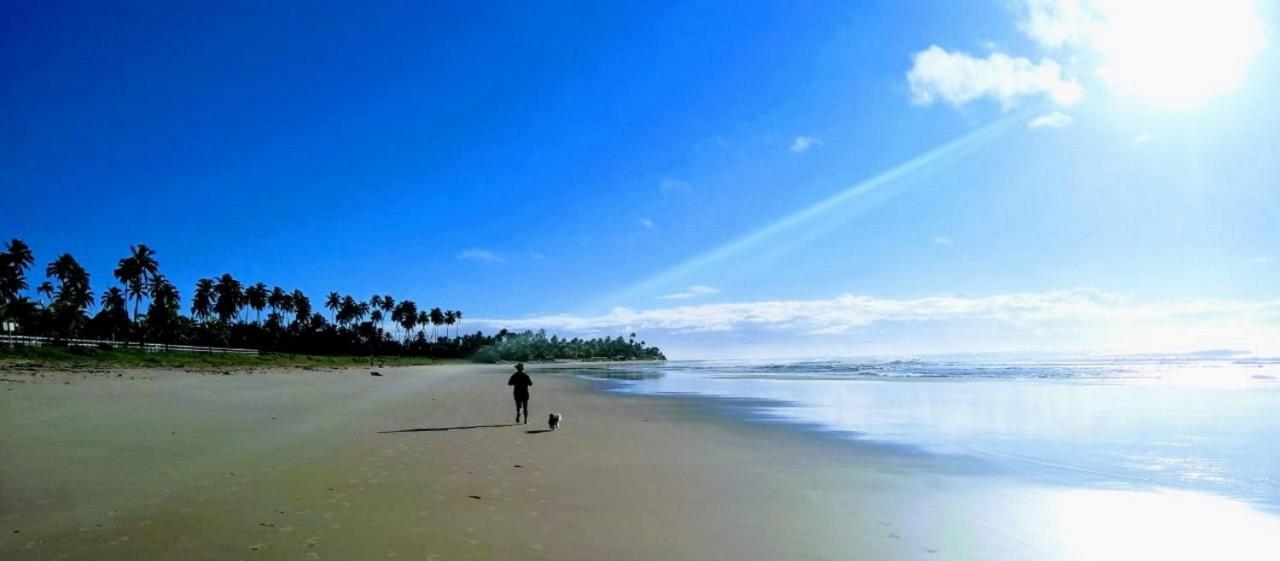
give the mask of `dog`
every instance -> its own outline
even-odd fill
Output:
[[[555,431],[560,425],[563,419],[562,415],[553,412],[549,414],[548,422],[549,430]]]

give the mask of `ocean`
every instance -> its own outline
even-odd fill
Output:
[[[1192,491],[1226,497],[1280,516],[1280,360],[1142,356],[1126,357],[989,360],[965,359],[859,359],[768,361],[688,361],[616,366],[585,371],[583,375],[609,379],[609,390],[629,394],[693,396],[716,400],[753,420],[789,424],[797,430],[820,431],[833,437],[902,448],[990,466],[1006,475],[1108,489]]]

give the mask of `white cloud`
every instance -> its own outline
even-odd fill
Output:
[[[489,262],[496,263],[501,263],[505,261],[505,258],[499,254],[486,250],[473,248],[462,251],[455,256],[461,260],[468,260]]]
[[[1073,120],[1072,116],[1056,111],[1043,115],[1039,116],[1033,119],[1028,123],[1028,127],[1033,129],[1042,128],[1060,128],[1069,125]]]
[[[869,325],[888,322],[938,322],[979,320],[1033,328],[1053,324],[1075,324],[1121,330],[1140,324],[1155,329],[1172,329],[1177,321],[1192,326],[1228,326],[1239,330],[1261,321],[1273,327],[1280,319],[1280,300],[1252,301],[1206,299],[1169,301],[1141,304],[1088,289],[1076,289],[973,297],[943,295],[912,299],[892,299],[850,294],[830,299],[714,303],[642,310],[620,307],[596,316],[559,315],[503,320],[473,320],[485,325],[515,329],[543,328],[573,332],[592,332],[618,330],[666,330],[680,332],[723,331],[751,329],[822,334],[838,334]]]
[[[793,153],[802,153],[807,151],[812,148],[821,146],[823,142],[820,138],[809,136],[805,136],[801,135],[794,138],[789,150]]]
[[[689,299],[703,296],[707,296],[719,293],[719,289],[706,285],[692,285],[683,291],[665,295],[658,297],[661,299],[671,300],[684,299]]]
[[[914,54],[912,67],[906,75],[916,104],[927,105],[940,100],[957,107],[982,98],[994,99],[1006,110],[1014,106],[1022,97],[1043,96],[1062,106],[1070,106],[1080,101],[1084,94],[1083,88],[1073,80],[1063,79],[1059,64],[1045,57],[1036,64],[1025,58],[1016,58],[997,52],[989,54],[986,58],[976,58],[963,52],[949,52],[935,45]]]
[[[1029,37],[1041,44],[1050,47],[1058,47],[1068,44],[1078,43],[1087,40],[1094,18],[1090,10],[1079,0],[1025,0],[1023,20],[1019,22],[1019,28]]]
[[[942,236],[936,236],[931,240],[933,244],[944,246],[953,246],[954,242],[950,238]]]
[[[665,193],[668,192],[684,192],[690,190],[691,186],[688,182],[672,178],[664,178],[659,185],[660,190]]]
[[[650,229],[654,227],[654,223],[651,219],[643,217],[636,220],[637,224],[647,229]]]

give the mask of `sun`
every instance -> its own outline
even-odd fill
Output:
[[[1094,47],[1101,58],[1098,75],[1122,92],[1160,106],[1182,108],[1198,106],[1218,95],[1232,91],[1244,78],[1248,66],[1266,44],[1264,24],[1251,0],[1107,0],[1096,2],[1098,18],[1090,29]]]

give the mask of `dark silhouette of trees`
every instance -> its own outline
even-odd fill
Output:
[[[19,333],[60,338],[80,335],[112,342],[122,333],[164,344],[249,347],[268,352],[308,354],[386,354],[449,358],[474,358],[480,360],[543,360],[559,358],[661,359],[661,353],[635,338],[563,339],[540,332],[511,333],[504,329],[491,336],[480,332],[465,335],[461,329],[462,311],[420,307],[412,300],[397,300],[387,293],[363,301],[331,291],[323,302],[332,315],[330,321],[313,309],[311,300],[300,290],[288,291],[259,282],[246,287],[229,273],[196,281],[186,317],[178,288],[160,273],[154,250],[143,244],[131,246],[129,256],[119,260],[112,276],[121,284],[104,290],[92,320],[85,313],[96,303],[86,270],[69,254],[62,255],[45,268],[47,279],[34,290],[46,300],[33,302],[23,293],[30,288],[26,273],[35,260],[30,250],[21,240],[13,239],[0,254],[0,320],[16,323]],[[144,314],[138,314],[142,300],[150,300]],[[383,329],[388,318],[398,335]],[[256,312],[252,322],[247,319],[246,308]],[[269,308],[271,312],[263,319],[262,311]]]
[[[243,293],[241,283],[228,273],[224,273],[216,282],[214,286],[214,292],[215,298],[213,308],[220,321],[225,324],[230,324],[238,315],[243,305]]]
[[[52,279],[55,283],[54,299],[50,308],[58,336],[73,337],[85,322],[83,311],[94,303],[89,273],[67,252],[46,267],[46,276]]]
[[[337,321],[337,311],[342,307],[342,297],[336,292],[330,292],[325,302],[326,309],[330,310],[331,314],[330,320],[336,323]]]
[[[245,302],[247,306],[255,311],[257,324],[261,324],[261,311],[266,308],[268,301],[268,292],[267,287],[263,282],[259,282],[244,289]]]
[[[9,323],[21,321],[31,314],[35,306],[21,293],[29,287],[26,272],[34,262],[34,257],[29,247],[19,239],[14,238],[6,244],[5,251],[0,252],[0,323]],[[45,282],[40,287],[47,286],[52,299],[52,284]]]
[[[215,282],[211,279],[206,278],[198,280],[193,295],[190,311],[194,318],[201,321],[206,321],[213,315],[213,305],[215,298]]]
[[[100,303],[100,311],[94,319],[106,330],[111,334],[111,340],[115,340],[117,333],[126,330],[131,326],[127,309],[126,294],[118,287],[112,287],[102,293]]]

